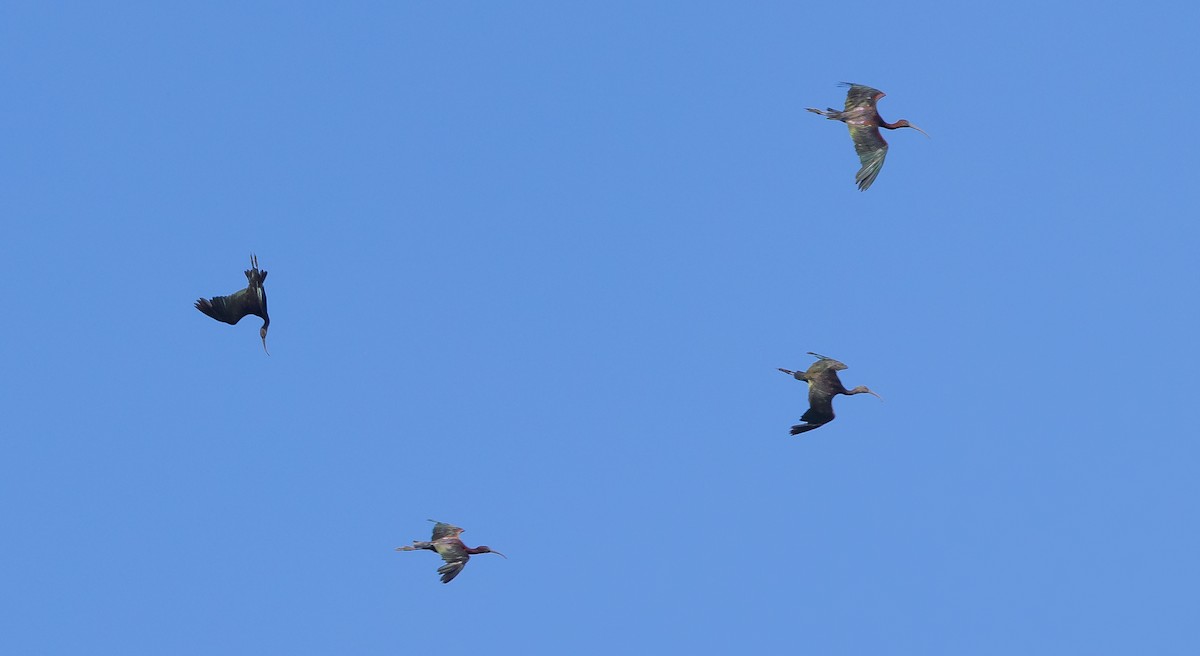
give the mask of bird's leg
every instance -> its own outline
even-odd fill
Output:
[[[426,549],[429,550],[435,550],[434,546],[432,542],[418,541],[414,540],[411,546],[398,547],[396,550],[401,551],[410,551]]]
[[[798,380],[804,381],[808,380],[805,372],[795,371],[789,370],[782,368],[778,368],[778,370],[786,374],[791,375]]]
[[[821,110],[814,108],[806,108],[807,111],[818,114],[831,120],[844,120],[843,116],[844,112],[839,111],[832,108],[827,108],[827,110]]]

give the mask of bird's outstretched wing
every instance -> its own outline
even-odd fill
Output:
[[[835,417],[832,402],[833,395],[829,394],[827,390],[822,389],[819,385],[812,384],[809,390],[809,401],[810,407],[801,418],[802,421],[815,424],[823,424],[832,421]]]
[[[867,126],[849,125],[850,133],[857,153],[860,159],[861,167],[855,178],[861,192],[869,188],[876,178],[884,162],[889,146],[882,136],[877,126]]]
[[[227,296],[217,296],[210,299],[199,298],[195,303],[195,307],[205,314],[219,321],[235,325],[245,316],[249,314],[260,314],[266,312],[261,308],[259,294],[250,288],[246,288]]]
[[[828,359],[823,359],[810,368],[807,379],[808,383],[808,391],[809,407],[801,418],[802,424],[793,425],[790,431],[791,435],[798,435],[808,431],[816,429],[833,420],[835,416],[832,405],[833,392],[830,387],[829,380],[831,376],[836,380],[836,370],[823,369],[819,367],[827,362],[838,362]]]
[[[849,111],[856,108],[865,107],[874,108],[878,100],[886,95],[881,91],[867,86],[844,82],[841,85],[849,87],[845,104],[845,111]]]
[[[832,421],[835,417],[833,406],[833,399],[843,388],[837,373],[837,365],[846,368],[839,362],[828,358],[816,363],[832,365],[827,368],[815,373],[809,377],[808,401],[810,406],[801,419],[806,422],[822,424]]]
[[[438,568],[437,572],[441,575],[441,583],[448,583],[454,579],[462,570],[469,559],[469,555],[463,554],[459,557],[455,556],[453,557],[449,554],[443,553],[442,557],[445,561],[444,565]]]
[[[435,524],[432,534],[432,539],[436,541],[443,538],[450,537],[456,537],[463,532],[462,528],[445,523],[432,520],[429,521],[435,521]]]
[[[434,544],[435,550],[446,563],[436,571],[442,575],[441,582],[448,583],[454,579],[465,566],[470,557],[466,547],[457,537],[446,537]]]

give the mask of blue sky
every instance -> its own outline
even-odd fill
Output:
[[[1194,6],[978,6],[767,3],[354,3],[321,9],[282,3],[7,4],[0,11],[0,111],[5,123],[0,260],[8,311],[0,329],[4,353],[0,650],[12,654],[645,653],[982,654],[1187,653],[1194,648],[1198,574],[1195,401],[1198,216],[1189,117],[1196,106]],[[845,128],[802,110],[842,104],[842,79],[882,88],[885,119],[909,118],[933,137],[902,129],[873,188],[855,190],[856,159]],[[796,439],[786,432],[806,408],[804,386],[774,369],[807,367],[810,349],[846,361],[845,385],[867,384],[885,398],[838,398],[838,421]],[[238,290],[251,251],[270,274],[271,356],[263,355],[254,318],[230,328],[193,310],[194,299]],[[435,555],[392,550],[429,534],[428,517],[462,525],[468,545],[489,544],[510,557],[477,556],[450,586],[437,582]]]

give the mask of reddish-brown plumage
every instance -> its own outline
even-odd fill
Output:
[[[862,166],[856,175],[856,181],[861,191],[865,191],[875,180],[886,156],[888,145],[880,133],[879,128],[894,129],[906,127],[915,129],[927,135],[924,131],[903,119],[890,123],[883,120],[876,107],[877,101],[886,95],[882,91],[866,86],[848,83],[841,83],[849,88],[844,110],[805,108],[811,112],[816,113],[832,120],[838,120],[847,124]]]
[[[484,553],[494,553],[505,558],[504,554],[482,545],[474,548],[467,547],[458,536],[465,530],[462,528],[433,520],[427,520],[435,523],[431,541],[413,541],[413,545],[400,547],[395,550],[400,551],[432,550],[439,554],[446,563],[437,570],[443,583],[448,583],[460,573],[471,556]]]

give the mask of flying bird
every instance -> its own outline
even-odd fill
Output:
[[[809,407],[800,420],[806,423],[791,426],[790,434],[795,435],[818,428],[834,420],[835,416],[832,405],[832,398],[837,395],[853,395],[863,393],[871,394],[880,399],[879,395],[864,386],[858,386],[848,391],[842,384],[838,376],[837,371],[848,369],[846,365],[839,361],[809,351],[809,354],[819,359],[803,372],[795,371],[779,368],[780,371],[792,376],[799,380],[807,382],[809,387]]]
[[[268,272],[258,269],[256,256],[251,254],[251,269],[244,271],[248,283],[247,287],[228,296],[217,296],[210,299],[200,298],[195,303],[196,308],[213,319],[235,325],[244,317],[251,314],[262,318],[264,322],[260,330],[260,334],[265,352],[269,355],[266,345],[266,338],[270,321],[267,309],[267,300],[263,284]]]
[[[890,123],[884,121],[875,107],[879,99],[885,96],[884,92],[867,86],[844,82],[840,85],[849,87],[844,111],[838,111],[832,108],[823,111],[815,108],[805,108],[810,112],[816,113],[832,120],[839,120],[847,124],[853,142],[862,166],[856,175],[856,182],[861,192],[867,190],[876,178],[884,162],[888,148],[888,144],[881,135],[879,127],[894,129],[906,127],[914,129],[929,137],[927,133],[903,119]]]
[[[459,527],[433,520],[427,520],[435,523],[432,533],[432,541],[418,541],[414,540],[411,546],[398,547],[396,551],[432,550],[439,554],[446,563],[436,571],[441,575],[441,583],[448,583],[456,577],[465,566],[471,555],[486,553],[494,553],[506,558],[503,554],[486,546],[471,548],[467,547],[458,536],[465,530]]]

